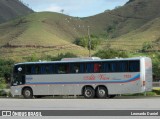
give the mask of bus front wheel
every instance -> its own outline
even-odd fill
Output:
[[[93,88],[89,87],[85,87],[83,93],[84,97],[88,99],[94,98],[95,96],[95,90]]]
[[[22,93],[22,95],[25,97],[23,98],[29,99],[33,98],[33,93],[31,88],[25,88]]]

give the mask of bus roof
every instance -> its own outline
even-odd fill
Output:
[[[139,60],[143,58],[150,58],[148,57],[133,57],[131,58],[121,58],[107,59],[93,58],[76,58],[72,59],[74,58],[69,58],[63,59],[59,61],[41,61],[41,60],[38,62],[24,62],[15,64],[15,65],[30,64],[39,64],[54,63],[68,63],[83,62],[91,62],[98,61],[96,62],[107,61],[116,61],[131,60]]]

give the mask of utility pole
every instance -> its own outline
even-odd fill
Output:
[[[90,27],[88,25],[88,40],[89,52],[89,57],[91,57],[91,42],[90,31]]]

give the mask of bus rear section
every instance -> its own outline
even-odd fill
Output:
[[[142,66],[141,70],[142,74],[141,72],[142,76],[142,88],[144,89],[141,89],[145,91],[143,92],[148,91],[152,91],[152,79],[153,81],[152,72],[152,62],[150,58],[148,57],[144,57],[141,62],[141,68]]]

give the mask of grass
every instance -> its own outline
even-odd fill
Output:
[[[39,13],[33,13],[25,17],[22,17],[10,22],[3,24],[0,25],[0,42],[2,42],[2,45],[8,43],[12,45],[42,45],[46,46],[51,45],[55,45],[72,44],[73,41],[78,37],[82,37],[85,35],[87,35],[87,28],[83,27],[85,26],[85,23],[82,21],[76,18],[65,15],[64,15],[57,13],[46,12],[43,12]]]
[[[155,96],[160,95],[160,87],[155,87],[157,88],[153,87],[152,91],[148,92],[141,93],[131,94],[125,94],[122,96]]]
[[[4,79],[0,77],[0,89],[5,89],[7,87]]]
[[[159,35],[160,28],[159,26],[160,22],[160,18],[158,18],[159,14],[159,6],[157,5],[160,1],[155,0],[149,1],[151,0],[143,0],[140,2],[136,0],[135,1],[124,6],[119,8],[90,17],[80,19],[75,17],[71,17],[63,14],[47,12],[33,13],[24,17],[21,17],[14,20],[6,23],[0,24],[0,47],[5,45],[16,46],[20,46],[22,47],[10,48],[0,48],[0,53],[2,57],[6,58],[23,59],[21,58],[29,55],[36,54],[40,56],[44,54],[55,55],[59,53],[69,52],[77,54],[80,56],[88,56],[88,50],[75,45],[73,43],[76,38],[81,38],[87,35],[87,26],[90,26],[91,34],[97,36],[104,41],[97,49],[105,49],[110,43],[111,48],[121,50],[132,51],[136,51],[142,49],[144,42],[151,42],[155,41],[160,38],[160,33]],[[34,48],[34,46],[38,46],[47,47],[53,46],[58,47],[57,49],[47,48]],[[72,48],[62,48],[58,46],[66,46],[64,45],[71,46],[75,46]],[[106,37],[101,38],[104,33]],[[157,45],[154,49],[158,49]],[[133,10],[138,9],[137,12]],[[32,47],[26,47],[30,45]],[[110,27],[110,31],[108,30]]]
[[[32,10],[28,8],[24,5],[23,5],[21,1],[17,0],[6,0],[8,1],[4,0],[0,0],[0,6],[1,4],[0,11],[0,17],[1,15],[0,19],[0,23],[4,22],[11,19],[16,18],[18,16],[26,15],[27,14],[33,12]]]
[[[41,13],[34,13],[29,15],[0,25],[0,38],[1,46],[8,44],[12,46],[20,46],[22,47],[10,48],[11,47],[4,48],[0,48],[0,53],[3,59],[4,58],[11,58],[19,61],[19,60],[23,59],[23,57],[34,54],[39,55],[37,56],[48,55],[55,56],[60,53],[70,52],[80,56],[88,56],[88,50],[86,49],[73,44],[73,41],[78,37],[82,37],[86,29],[80,27],[80,28],[75,26],[79,24],[82,26],[83,22],[79,19],[57,13],[43,12]],[[46,47],[44,48],[33,48],[36,46]],[[52,48],[46,48],[48,47],[54,47]]]
[[[160,31],[160,25],[159,27],[160,22],[160,18],[156,18],[158,19],[155,19],[147,24],[146,24],[138,29],[131,32],[127,34],[121,36],[117,38],[109,40],[104,44],[104,46],[108,44],[112,45],[111,46],[111,48],[123,50],[132,51],[141,50],[143,46],[144,43],[147,42],[153,43],[154,42],[159,38],[160,38],[159,29]],[[157,49],[156,45],[154,48],[153,46],[153,50],[157,50]]]
[[[48,55],[51,56],[57,56],[59,54],[69,52],[74,54],[80,57],[85,56],[87,57],[89,53],[87,52],[90,52],[86,49],[79,47],[75,47],[71,48],[66,49],[68,48],[64,49],[66,48],[63,49],[59,48],[58,49],[46,48],[12,48],[8,49],[7,47],[7,49],[3,48],[0,49],[0,52],[4,52],[0,54],[2,55],[1,58],[6,59],[12,59],[18,62],[20,62],[24,60],[24,58],[29,56],[36,55],[36,56],[41,58],[42,56],[42,58]],[[94,53],[94,51],[91,52]]]
[[[121,96],[156,96],[157,95],[156,92],[144,92],[146,93],[142,93],[130,94],[124,94]]]

